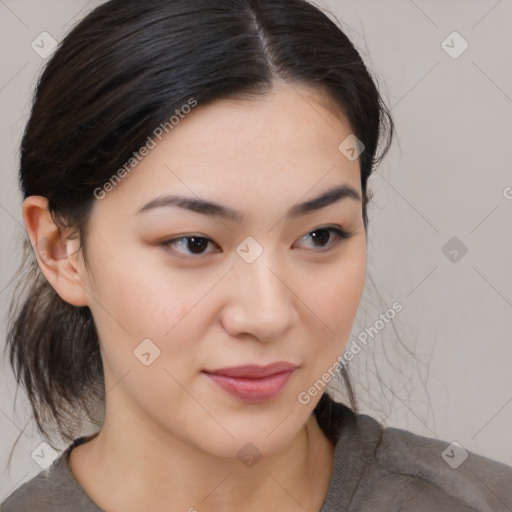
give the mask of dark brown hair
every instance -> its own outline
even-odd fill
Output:
[[[92,191],[104,185],[172,113],[192,97],[202,106],[219,99],[264,96],[278,79],[313,86],[322,91],[365,146],[360,158],[364,225],[366,229],[367,180],[390,146],[394,125],[373,79],[351,41],[328,16],[304,0],[110,0],[92,11],[65,37],[43,71],[36,89],[31,113],[21,144],[20,181],[23,197],[38,195],[48,198],[49,209],[60,230],[71,230],[79,237],[86,262],[87,221],[96,199]],[[63,301],[42,275],[27,236],[24,257],[19,274],[19,289],[11,304],[7,346],[16,380],[26,390],[39,431],[51,443],[50,433],[55,430],[62,439],[75,439],[85,418],[98,425],[98,411],[105,397],[102,365],[95,326],[89,307],[77,307]],[[314,412],[324,417],[332,399],[325,393]],[[358,409],[345,368],[342,374],[353,410]]]

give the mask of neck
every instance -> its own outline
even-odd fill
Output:
[[[218,511],[243,510],[249,512],[264,509],[271,509],[291,511],[319,510],[328,488],[334,456],[334,448],[324,435],[313,414],[284,449],[276,454],[262,459],[248,468],[237,459],[217,457],[167,433],[159,432],[157,427],[149,428],[147,424],[135,421],[116,423],[110,419],[121,417],[115,414],[109,415],[107,410],[103,427],[95,438],[77,447],[71,452],[70,467],[75,477],[92,499],[104,510],[122,510],[127,512],[144,509],[167,511],[177,510]]]

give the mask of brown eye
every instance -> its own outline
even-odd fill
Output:
[[[210,243],[214,244],[213,240],[200,236],[193,235],[191,236],[181,237],[162,242],[162,246],[171,247],[173,251],[184,256],[193,255],[198,255],[209,254],[205,252]]]
[[[335,227],[323,227],[321,228],[317,228],[301,238],[301,240],[305,240],[309,238],[313,241],[313,249],[318,248],[322,249],[326,247],[330,248],[336,245],[343,239],[349,238],[349,234],[343,230],[339,228]],[[330,240],[334,240],[330,245],[329,244]]]

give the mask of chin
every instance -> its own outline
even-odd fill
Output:
[[[286,449],[293,440],[301,426],[299,425],[291,431],[289,424],[287,429],[282,426],[276,427],[282,419],[276,419],[273,429],[266,428],[257,430],[248,423],[245,427],[241,426],[236,430],[227,428],[232,437],[220,426],[214,435],[211,431],[209,434],[201,435],[195,444],[206,452],[216,457],[237,460],[249,467],[255,464],[258,460],[270,457],[279,453]]]

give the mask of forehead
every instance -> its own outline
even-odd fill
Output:
[[[263,153],[271,153],[276,157],[281,156],[288,160],[294,160],[293,154],[310,152],[316,146],[317,152],[337,153],[340,134],[347,134],[351,131],[349,125],[334,107],[334,103],[322,92],[309,86],[278,84],[265,96],[254,96],[250,99],[221,99],[202,107],[198,106],[180,122],[179,129],[174,129],[172,137],[174,146],[185,145],[190,155],[198,155],[206,150],[226,160],[231,158],[250,154],[253,160]]]
[[[305,199],[309,190],[314,196],[331,186],[347,183],[360,192],[359,160],[350,161],[339,150],[340,143],[352,133],[350,127],[322,92],[305,86],[280,84],[266,95],[247,99],[228,99],[218,100],[207,105],[198,105],[180,119],[170,132],[163,137],[109,195],[121,203],[135,210],[159,193],[172,192],[211,198],[218,201],[225,198],[237,203],[237,209],[244,210],[243,205],[258,207],[258,199],[271,198],[284,206],[301,198]]]

